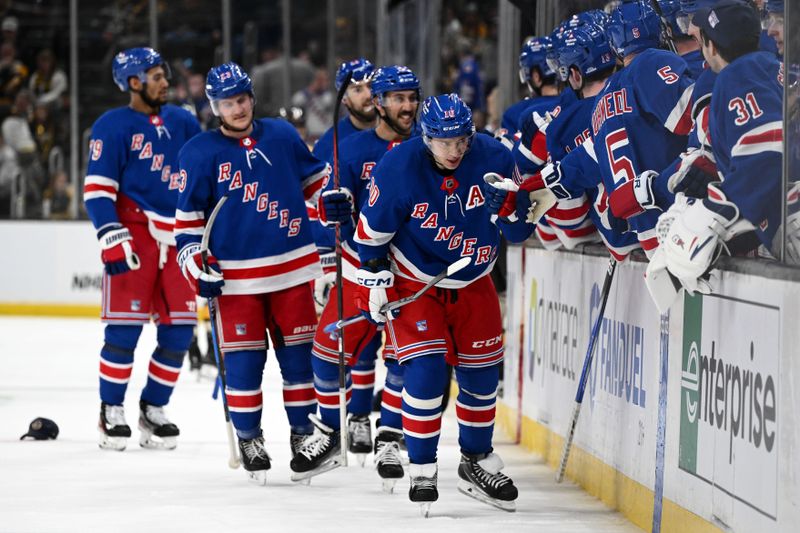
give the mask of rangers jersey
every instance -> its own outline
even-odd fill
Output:
[[[315,158],[290,124],[280,119],[263,119],[254,121],[251,135],[242,139],[226,137],[219,129],[203,133],[190,141],[179,153],[180,182],[175,230],[180,257],[193,245],[199,243],[209,214],[222,196],[227,195],[228,199],[219,212],[210,235],[210,250],[219,262],[225,279],[223,294],[255,294],[282,290],[314,279],[322,275],[306,212],[306,201],[315,202],[330,166]]]
[[[559,199],[580,197],[586,190],[598,185],[598,171],[607,196],[622,183],[634,179],[645,170],[666,168],[686,147],[688,134],[692,125],[690,110],[693,82],[686,74],[687,66],[684,60],[672,53],[656,49],[648,49],[636,55],[628,66],[611,76],[596,100],[590,123],[592,136],[561,161],[559,171],[547,185]],[[636,232],[643,249],[650,254],[658,245],[654,229],[659,213],[650,211],[628,219],[632,230]]]
[[[776,232],[781,223],[781,187],[783,140],[783,64],[770,52],[752,52],[736,59],[719,72],[711,98],[709,121],[710,136],[718,170],[723,179],[719,187],[726,198],[709,197],[705,204],[712,209],[719,209],[712,204],[731,202],[738,208],[739,215],[753,224],[762,243],[769,249]]]
[[[356,216],[360,213],[361,207],[368,198],[373,170],[384,155],[390,150],[399,145],[401,141],[387,141],[379,137],[374,129],[364,131],[359,131],[342,142],[340,146],[340,152],[341,156],[339,165],[340,186],[348,189],[352,192]],[[355,272],[360,266],[357,249],[357,245],[354,239],[355,224],[343,224],[341,229],[343,261],[343,276],[351,281],[357,282]],[[333,180],[329,179],[325,186],[325,190],[332,190],[334,186]]]
[[[490,272],[496,259],[499,236],[498,227],[511,233],[526,231],[522,219],[513,225],[498,221],[498,226],[492,224],[483,193],[484,174],[492,172],[519,180],[510,152],[499,142],[485,135],[475,135],[470,148],[455,171],[438,171],[421,138],[415,138],[401,144],[387,153],[374,169],[368,199],[362,206],[355,237],[362,263],[374,258],[390,257],[394,272],[399,276],[424,283],[461,258],[467,256],[474,258],[470,265],[437,285],[444,288],[462,288]]]
[[[148,223],[151,235],[160,242],[174,245],[173,232],[175,209],[178,197],[179,175],[177,160],[179,150],[191,138],[201,132],[197,120],[187,111],[170,104],[161,107],[159,114],[149,115],[134,110],[127,106],[114,109],[103,114],[92,127],[87,174],[84,184],[84,198],[87,211],[96,229],[114,223]]]

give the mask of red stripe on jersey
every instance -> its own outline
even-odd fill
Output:
[[[175,383],[179,376],[180,368],[173,371],[166,369],[162,366],[158,366],[154,361],[150,361],[148,372],[159,379],[172,383]]]
[[[744,145],[749,145],[763,143],[783,141],[783,133],[781,129],[774,129],[758,134],[750,135],[746,135],[741,138],[737,144]]]
[[[537,234],[542,240],[550,242],[550,241],[554,241],[558,240],[558,236],[553,233],[546,232],[545,230],[541,229],[541,227],[537,226],[536,229]]]
[[[547,161],[548,157],[548,153],[546,145],[546,136],[538,130],[534,136],[531,142],[530,149],[531,153],[541,161]]]
[[[260,390],[256,393],[250,394],[239,394],[233,395],[229,393],[226,395],[229,407],[230,408],[256,408],[261,406],[263,400],[261,391]]]
[[[658,240],[656,236],[651,238],[642,240],[640,238],[640,244],[645,251],[649,251],[654,250],[658,247]]]
[[[361,220],[360,219],[357,225],[356,232],[358,239],[363,240],[371,240],[371,238],[366,232],[363,228],[363,225]]]
[[[567,237],[573,238],[577,238],[584,237],[590,235],[596,231],[595,225],[589,224],[585,226],[573,229],[561,229]]]
[[[479,359],[468,359],[468,360],[459,358],[459,364],[463,366],[479,366],[488,365],[496,362],[502,360],[505,351],[501,351],[500,353],[487,357]]]
[[[402,410],[402,399],[399,393],[396,395],[388,391],[385,387],[382,394],[382,404],[392,407],[398,410]]]
[[[116,195],[118,190],[115,187],[111,186],[95,184],[85,184],[84,189],[84,193],[95,192],[107,192]]]
[[[322,176],[312,183],[307,186],[303,191],[305,199],[307,200],[311,198],[322,188],[323,182],[323,178]]]
[[[177,230],[191,228],[195,228],[204,227],[205,223],[205,219],[187,220],[176,219],[174,227]]]
[[[608,250],[611,254],[618,262],[622,262],[627,258],[628,254],[622,254],[618,253],[615,249],[608,246],[607,247]]]
[[[681,117],[678,121],[673,131],[676,135],[682,135],[684,136],[689,134],[693,126],[693,122],[691,116],[691,106],[687,105]]]
[[[458,404],[456,406],[456,412],[457,418],[461,421],[476,423],[484,423],[493,422],[495,418],[495,406],[493,405],[491,409],[479,410],[474,410],[462,405]]]
[[[590,207],[588,203],[584,203],[578,207],[562,209],[557,202],[556,205],[547,212],[548,217],[560,221],[568,220],[569,221],[584,217],[588,212]]]
[[[174,228],[174,224],[153,219],[151,221],[156,229],[166,231],[172,232]]]
[[[319,261],[319,254],[315,251],[311,253],[281,264],[249,268],[233,269],[223,269],[223,277],[230,280],[236,280],[271,277],[295,271]]]
[[[284,402],[301,402],[314,400],[316,396],[313,384],[309,383],[307,387],[301,388],[288,389],[284,388],[283,391],[283,398]]]
[[[416,420],[407,416],[404,412],[402,418],[403,429],[412,432],[422,434],[429,434],[438,432],[441,428],[441,413],[432,420]]]
[[[107,377],[117,379],[122,379],[127,380],[130,378],[132,371],[132,367],[124,368],[118,368],[110,366],[101,361],[100,364],[100,374]]]

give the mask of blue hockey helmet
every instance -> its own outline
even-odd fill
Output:
[[[350,84],[359,84],[369,82],[374,71],[374,66],[370,61],[364,58],[358,58],[341,64],[336,74],[335,82],[335,86],[338,92],[347,75],[351,74]]]
[[[657,0],[661,8],[664,21],[670,29],[674,37],[688,37],[688,26],[685,31],[678,22],[678,18],[683,14],[680,0]]]
[[[771,13],[782,14],[784,13],[784,0],[766,0],[766,9],[767,13]]]
[[[415,90],[421,99],[420,81],[409,67],[397,65],[391,66],[382,66],[373,73],[371,87],[372,96],[378,98],[379,102],[383,106],[382,98],[385,93],[395,91]]]
[[[550,37],[533,37],[526,40],[522,47],[519,59],[519,75],[521,83],[530,83],[533,68],[538,68],[542,77],[546,80],[554,78],[555,72],[550,67],[547,62],[547,54],[552,48],[552,42]]]
[[[250,77],[239,65],[234,62],[229,62],[218,66],[212,67],[209,71],[206,79],[205,92],[215,116],[219,116],[219,111],[217,103],[220,100],[244,93],[249,93],[254,99],[254,94]]]
[[[719,0],[679,0],[680,11],[676,17],[676,22],[679,28],[684,34],[688,34],[689,27],[693,15],[698,9],[706,7],[711,7]]]
[[[598,9],[594,9],[578,13],[569,19],[567,22],[569,29],[574,29],[586,24],[593,24],[605,28],[609,20],[609,16],[603,11]]]
[[[605,34],[601,28],[592,24],[587,24],[567,32],[557,48],[556,55],[560,75],[564,75],[564,81],[568,76],[570,67],[576,67],[584,77],[613,68],[616,64],[615,56]]]
[[[661,43],[661,23],[660,18],[653,8],[649,1],[639,0],[623,0],[612,13],[606,31],[608,38],[613,50],[622,58],[651,48],[658,48]]]
[[[420,121],[422,132],[426,143],[433,138],[451,138],[463,136],[472,136],[475,132],[471,109],[465,104],[457,94],[451,93],[426,98],[422,106]]]
[[[168,63],[164,62],[160,54],[152,48],[146,47],[139,47],[124,50],[118,53],[114,58],[112,62],[112,70],[113,80],[120,90],[124,92],[130,90],[129,77],[136,77],[144,84],[147,80],[146,74],[148,70],[157,66],[161,66],[164,70],[166,77],[169,78],[171,74]]]

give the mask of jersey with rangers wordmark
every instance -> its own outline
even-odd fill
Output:
[[[783,64],[768,52],[754,52],[739,57],[719,72],[711,98],[709,122],[710,135],[719,173],[724,177],[720,187],[728,200],[737,205],[741,216],[753,223],[763,244],[769,248],[781,221],[780,209],[783,143]]]
[[[196,119],[187,111],[169,104],[162,107],[158,115],[148,115],[126,107],[116,108],[105,113],[93,124],[89,152],[89,158],[84,186],[84,198],[88,213],[96,229],[118,221],[116,201],[131,202],[146,215],[153,236],[163,242],[174,244],[172,233],[179,185],[178,152],[187,141],[201,131]]]
[[[602,92],[596,96],[590,124],[592,136],[561,161],[561,179],[551,190],[560,198],[579,196],[587,189],[598,185],[597,171],[587,172],[593,162],[598,170],[607,195],[622,184],[633,179],[646,170],[660,170],[666,168],[685,149],[691,125],[691,102],[693,82],[686,74],[687,66],[684,60],[670,52],[656,49],[649,49],[636,55],[629,65],[609,78]],[[645,251],[654,250],[657,244],[654,228],[658,217],[658,212],[645,212],[628,220],[632,230],[636,232]]]
[[[360,212],[362,205],[367,201],[372,180],[373,171],[383,156],[390,150],[399,145],[401,141],[387,141],[379,137],[374,129],[355,133],[342,142],[340,146],[340,160],[339,164],[340,186],[349,189],[353,196],[356,218]],[[355,272],[360,266],[354,234],[355,227],[351,224],[344,224],[341,229],[343,252],[343,275],[351,281],[356,282]],[[333,179],[328,179],[323,189],[333,190]]]
[[[230,138],[215,130],[203,133],[187,144],[179,155],[181,182],[175,230],[180,255],[189,246],[200,242],[207,217],[223,194],[229,197],[219,212],[210,235],[210,251],[218,260],[225,279],[224,294],[254,294],[282,290],[321,276],[319,257],[313,242],[306,212],[306,201],[315,202],[330,167],[315,158],[290,124],[278,119],[262,119],[254,122],[252,135],[243,139]]]
[[[362,263],[372,258],[389,256],[398,275],[409,279],[426,282],[462,257],[472,257],[472,264],[437,285],[446,288],[460,288],[489,273],[496,260],[500,226],[505,231],[513,231],[512,226],[524,227],[523,220],[513,225],[498,221],[498,226],[490,224],[490,214],[485,204],[483,175],[491,171],[518,181],[518,176],[510,153],[500,142],[485,135],[475,135],[472,145],[456,170],[449,172],[438,172],[421,138],[414,138],[399,145],[387,153],[374,169],[369,197],[362,206],[355,238]]]

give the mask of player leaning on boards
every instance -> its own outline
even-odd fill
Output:
[[[153,319],[157,325],[157,346],[151,357],[147,382],[140,399],[140,445],[149,448],[175,448],[179,429],[167,419],[163,409],[170,399],[192,336],[196,317],[194,293],[183,281],[175,261],[176,249],[172,233],[178,190],[177,154],[185,142],[201,131],[197,122],[189,112],[166,103],[170,69],[157,52],[150,48],[132,48],[116,54],[112,64],[113,79],[121,91],[130,93],[129,105],[106,112],[93,124],[84,194],[85,204],[101,245],[104,265],[101,320],[105,323],[104,343],[100,356],[100,448],[124,450],[131,432],[124,415],[123,402],[132,371],[134,353],[143,325]]]
[[[267,355],[266,331],[269,330],[283,378],[283,399],[291,431],[290,439],[293,455],[303,437],[314,430],[307,416],[316,411],[310,350],[317,322],[310,282],[322,273],[307,219],[305,201],[315,201],[330,167],[314,158],[291,125],[279,119],[254,119],[254,96],[250,77],[234,62],[211,68],[206,80],[206,94],[221,126],[196,137],[179,153],[180,181],[175,230],[180,268],[201,297],[217,298],[218,339],[226,366],[226,394],[232,422],[238,437],[242,462],[251,479],[264,484],[270,464],[261,429],[262,401],[261,382]],[[211,271],[205,273],[199,246],[207,217],[222,196],[228,197],[211,228],[208,261]]]
[[[482,188],[487,172],[517,177],[511,154],[497,140],[475,133],[470,109],[454,94],[426,98],[421,113],[422,138],[412,138],[386,153],[373,171],[369,200],[362,206],[356,234],[362,268],[357,271],[359,290],[358,306],[368,319],[387,328],[400,364],[406,368],[402,399],[403,426],[410,462],[410,500],[421,503],[424,515],[437,496],[437,449],[441,425],[442,393],[447,377],[446,360],[454,365],[459,388],[456,405],[462,458],[458,471],[462,492],[507,510],[513,510],[517,492],[511,480],[500,472],[504,463],[491,451],[499,364],[503,358],[502,329],[498,297],[488,274],[494,265],[500,230],[491,223]],[[441,271],[466,255],[473,259],[470,265],[411,303],[389,321],[379,310],[384,303],[409,295]],[[514,232],[520,224],[499,223],[503,231]]]
[[[711,267],[725,244],[742,252],[761,246],[775,254],[782,243],[773,242],[781,223],[780,216],[783,129],[783,65],[772,53],[759,51],[760,18],[749,4],[741,0],[723,0],[710,7],[701,8],[693,15],[692,24],[698,27],[702,52],[711,69],[718,74],[711,97],[708,121],[709,136],[721,181],[709,183],[707,198],[698,201],[679,196],[671,208],[659,217],[658,232],[661,246],[648,267],[648,283],[666,269],[689,293],[698,290],[699,282]],[[650,287],[651,293],[662,312],[675,300],[673,294],[657,291]]]
[[[371,80],[371,89],[380,120],[376,128],[355,133],[339,144],[339,162],[340,188],[336,189],[332,180],[328,181],[321,196],[319,213],[322,223],[330,226],[335,223],[341,224],[343,255],[343,273],[342,290],[345,317],[358,312],[355,301],[357,294],[357,270],[360,266],[355,239],[355,220],[369,197],[371,171],[384,155],[417,132],[416,116],[420,98],[420,85],[417,76],[406,66],[384,66],[376,71]],[[350,365],[354,390],[348,408],[349,450],[354,453],[368,453],[372,449],[369,415],[371,408],[372,386],[368,395],[356,393],[374,383],[376,353],[381,344],[381,332],[367,321],[354,324],[345,331],[344,342],[346,361]],[[312,457],[298,456],[295,460],[297,466],[308,470],[309,475],[338,453],[339,401],[336,392],[338,385],[338,337],[333,338],[319,327],[314,342],[312,361],[322,421],[332,435],[330,449],[318,449]],[[379,474],[384,480],[384,488],[389,492],[397,479],[403,477],[400,450],[402,431],[400,400],[403,387],[403,367],[397,363],[389,341],[384,351],[387,373],[375,446],[375,460]],[[337,320],[336,293],[340,288],[334,287],[319,321],[323,326]]]

